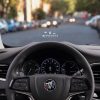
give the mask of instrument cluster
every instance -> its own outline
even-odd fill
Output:
[[[24,62],[22,66],[23,67],[20,67],[18,72],[22,75],[29,76],[27,75],[42,74],[62,74],[66,75],[71,76],[78,72],[80,70],[79,66],[75,61],[71,60],[65,60],[65,59],[61,61],[58,60],[60,59],[50,58],[46,58],[40,61],[37,61],[33,59],[30,59]]]

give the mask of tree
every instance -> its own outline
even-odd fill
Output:
[[[49,2],[51,5],[51,13],[53,14],[57,11],[62,14],[65,14],[67,9],[67,3],[63,0],[49,0]]]
[[[10,11],[7,16],[8,16],[9,19],[14,18],[17,16],[17,12],[15,7],[13,5],[10,9]]]
[[[32,13],[33,18],[36,19],[40,20],[45,18],[46,16],[45,12],[40,8],[39,8],[34,11]]]
[[[100,13],[100,9],[99,11],[100,5],[100,0],[76,0],[76,11],[81,11],[85,10],[91,13]]]
[[[2,8],[0,12],[0,16],[5,17],[5,16],[7,17],[11,16],[9,17],[16,17],[17,16],[17,12],[16,7],[19,2],[19,0],[0,0],[0,4],[1,8]]]
[[[76,4],[77,3],[76,0],[65,0],[67,4],[68,7],[67,12],[67,13],[71,13],[75,12]],[[79,1],[83,1],[85,0],[81,0]]]

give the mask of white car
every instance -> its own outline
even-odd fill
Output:
[[[8,31],[8,24],[7,23],[4,19],[0,19],[0,21],[2,24],[2,26],[7,33]]]
[[[92,17],[92,18],[84,23],[88,26],[94,27],[94,29],[97,25],[97,20],[100,19],[100,15],[99,15]]]
[[[58,22],[55,20],[49,21],[49,20],[41,24],[41,27],[44,28],[48,28],[54,26],[52,27],[57,27],[58,26]]]
[[[3,34],[7,32],[8,30],[6,26],[5,27],[5,23],[4,25],[0,20],[0,33]]]
[[[73,23],[77,20],[74,18],[69,18],[69,22],[72,23]]]

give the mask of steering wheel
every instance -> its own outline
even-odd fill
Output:
[[[94,92],[94,79],[93,74],[91,68],[89,64],[83,55],[78,51],[67,43],[66,45],[61,43],[53,42],[45,42],[43,43],[39,43],[34,45],[32,44],[29,45],[18,54],[12,62],[8,70],[6,78],[7,80],[7,88],[6,86],[7,98],[9,100],[15,100],[15,93],[19,93],[27,95],[32,99],[39,100],[67,100],[72,96],[78,94],[85,93],[85,100],[91,100]],[[81,64],[81,66],[84,71],[84,75],[80,77],[76,77],[59,74],[37,74],[25,77],[17,76],[16,75],[16,71],[18,67],[18,66],[22,64],[26,57],[32,53],[35,54],[37,50],[38,52],[39,50],[41,51],[46,48],[54,48],[52,49],[58,48],[55,50],[59,49],[63,52],[67,53],[66,54],[70,53],[77,61],[77,62]]]

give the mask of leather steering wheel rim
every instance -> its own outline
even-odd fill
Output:
[[[72,55],[77,59],[79,59],[79,61],[83,67],[85,71],[85,73],[87,76],[87,77],[89,80],[91,86],[90,86],[91,88],[87,94],[86,96],[86,100],[91,100],[93,96],[94,92],[94,85],[95,87],[94,82],[94,77],[90,66],[88,62],[82,54],[77,50],[69,45],[69,43],[65,45],[65,44],[60,43],[56,42],[43,42],[45,43],[40,43],[33,45],[35,44],[30,44],[17,55],[12,62],[8,70],[6,78],[7,80],[7,88],[6,86],[7,98],[9,100],[15,100],[15,96],[13,90],[11,90],[9,86],[10,86],[11,82],[14,77],[15,74],[14,73],[18,65],[19,64],[23,62],[23,61],[27,56],[33,52],[35,53],[35,51],[36,51],[43,48],[50,47],[48,48],[53,47],[55,47],[59,49],[59,48],[67,52],[71,52]]]

